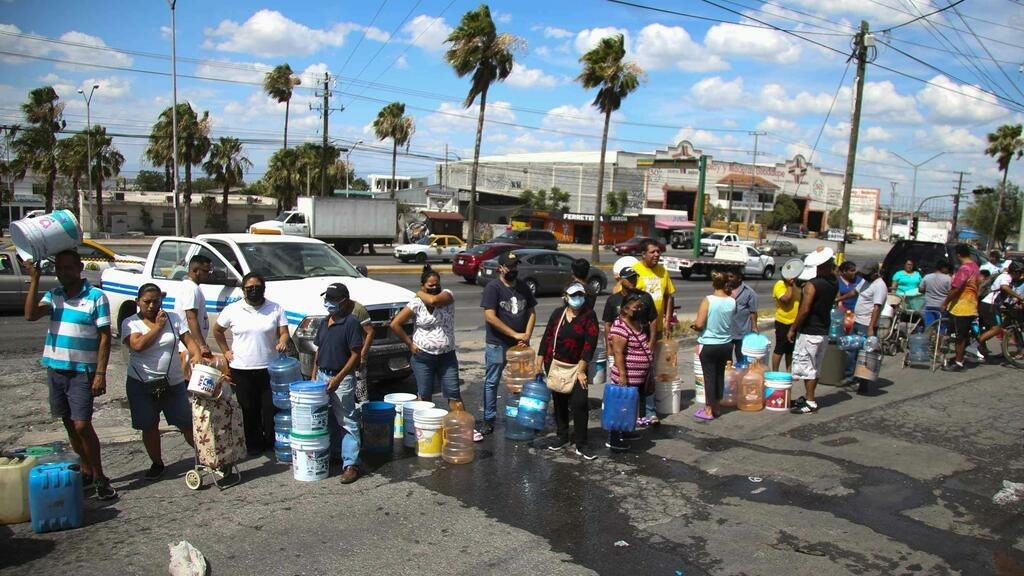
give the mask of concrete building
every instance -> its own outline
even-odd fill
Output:
[[[173,195],[165,192],[104,191],[104,212],[105,230],[112,234],[124,234],[128,232],[140,232],[158,235],[173,235],[175,230]],[[230,194],[228,206],[228,232],[244,232],[250,224],[277,216],[276,198]],[[221,193],[207,192],[203,193],[193,193],[190,213],[193,235],[220,231],[217,227],[211,226],[220,216]],[[95,230],[94,222],[96,206],[92,199],[85,199],[83,203],[81,223],[84,232],[91,235]]]

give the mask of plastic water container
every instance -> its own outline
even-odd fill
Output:
[[[81,527],[83,519],[83,496],[81,472],[79,464],[59,463],[36,465],[29,474],[29,503],[33,530],[38,533],[56,531]]]
[[[863,335],[857,334],[842,335],[838,340],[839,348],[845,351],[851,351],[858,350],[864,346],[866,339]]]
[[[748,358],[762,358],[768,355],[770,347],[770,341],[768,337],[762,334],[756,333],[748,333],[743,337],[741,347],[741,353]]]
[[[222,373],[215,368],[202,364],[195,364],[192,368],[191,374],[187,389],[190,393],[207,398],[212,397],[216,388],[217,384],[222,378]]]
[[[520,399],[516,419],[519,425],[536,430],[543,430],[547,419],[547,410],[551,396],[551,392],[541,378],[536,378],[524,386]]]
[[[701,404],[706,403],[706,398],[704,384],[704,379],[701,361],[699,356],[702,349],[702,344],[698,343],[695,350],[693,362],[694,370],[694,382],[695,402]]]
[[[291,411],[290,391],[286,390],[282,391],[272,389],[272,402],[275,408],[285,411]]]
[[[594,361],[595,369],[594,367],[593,384],[596,385],[602,385],[607,382],[608,366],[608,360],[607,353],[603,348],[599,348],[595,354]]]
[[[64,250],[77,248],[81,241],[82,235],[77,218],[70,210],[58,210],[51,213],[15,221],[10,223],[10,237],[17,249],[18,254],[24,259],[31,259],[35,262],[39,262]]]
[[[271,384],[279,384],[288,385],[294,382],[302,381],[303,377],[301,373],[299,360],[294,358],[280,353],[279,357],[268,363],[268,371],[270,375]]]
[[[328,478],[329,466],[330,437],[326,432],[318,434],[310,434],[300,433],[292,430],[290,437],[292,456],[293,479],[300,481],[318,481]]]
[[[384,396],[384,402],[388,402],[395,407],[395,411],[393,423],[393,438],[401,440],[404,435],[404,426],[403,407],[406,402],[416,401],[416,394],[406,393],[391,393]]]
[[[473,416],[464,410],[464,406],[462,402],[457,401],[452,403],[452,409],[443,419],[443,437],[441,457],[446,462],[454,464],[463,464],[471,462],[475,456],[475,451],[473,439],[475,422]]]
[[[738,402],[738,397],[739,389],[743,374],[745,373],[745,365],[743,369],[736,367],[732,362],[727,362],[723,385],[723,395],[719,402],[722,407],[736,407]]]
[[[449,411],[438,408],[427,408],[415,411],[414,416],[417,440],[417,456],[425,458],[437,458],[441,456],[443,440],[443,420]]]
[[[36,458],[32,456],[14,458],[0,457],[0,524],[14,524],[28,521],[30,517],[29,490],[29,476],[32,468],[37,465]]]
[[[290,411],[282,410],[276,413],[274,417],[274,429],[275,435],[274,450],[277,462],[282,463],[288,463],[292,462],[290,433],[291,425],[291,416]]]
[[[415,425],[414,415],[417,410],[435,408],[435,403],[426,401],[414,400],[405,402],[403,406],[403,427],[404,431],[403,440],[403,445],[407,448],[416,449],[418,440]]]
[[[290,384],[290,393],[292,428],[294,432],[309,435],[326,434],[328,430],[328,398],[326,390],[326,383],[315,381],[302,381]]]
[[[527,383],[533,380],[536,373],[536,354],[530,347],[520,344],[506,350],[505,386],[512,394],[519,394]]]
[[[635,430],[637,414],[637,405],[639,396],[637,387],[629,386],[607,385],[604,389],[602,417],[602,428],[609,431],[629,432]]]
[[[361,452],[371,454],[392,454],[394,441],[393,433],[395,416],[395,405],[388,402],[378,401],[370,401],[362,404]]]
[[[845,333],[845,313],[837,307],[832,307],[830,314],[830,322],[828,336],[830,341],[834,342]]]
[[[678,341],[670,339],[664,339],[657,342],[654,351],[655,360],[654,364],[655,368],[655,381],[675,381],[678,377],[678,357],[679,345]]]
[[[750,366],[740,382],[740,386],[737,407],[743,411],[761,411],[764,407],[764,370],[759,361],[755,359]]]
[[[520,394],[511,394],[506,398],[505,416],[506,414],[505,427],[505,438],[509,440],[518,441],[528,441],[534,439],[535,435],[535,430],[521,425],[518,421],[518,413],[520,401]]]
[[[855,377],[869,382],[873,382],[877,380],[879,372],[881,366],[882,356],[881,352],[868,350],[866,347],[858,352],[854,374]]]
[[[909,336],[908,341],[908,361],[911,365],[920,366],[927,366],[931,364],[932,348],[932,344],[928,335],[924,333],[914,333]]]
[[[790,400],[792,384],[792,375],[787,372],[770,371],[765,373],[764,378],[764,405],[766,410],[781,412],[788,411],[790,406]]]

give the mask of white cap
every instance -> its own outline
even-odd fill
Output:
[[[615,261],[612,268],[614,276],[617,277],[619,276],[622,269],[627,268],[631,268],[640,261],[638,259],[632,256],[624,256]]]

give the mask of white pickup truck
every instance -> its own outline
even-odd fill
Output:
[[[739,236],[734,233],[716,232],[700,239],[700,251],[702,255],[707,255],[714,256],[719,245],[726,243],[735,244],[740,244],[753,246],[755,242],[740,240]]]
[[[682,279],[688,279],[693,275],[710,275],[713,271],[741,267],[743,276],[748,277],[760,277],[768,280],[774,275],[775,267],[774,258],[744,244],[725,243],[718,246],[715,257],[694,259],[671,257],[662,257],[662,264],[668,271],[678,271]]]
[[[260,273],[266,280],[266,298],[279,304],[285,309],[294,347],[298,354],[303,374],[310,376],[315,348],[313,340],[318,326],[325,317],[322,294],[330,283],[341,282],[348,286],[352,298],[367,308],[376,331],[368,362],[368,376],[371,380],[405,378],[410,372],[408,348],[393,335],[389,327],[391,320],[415,294],[407,289],[365,277],[365,267],[354,267],[332,247],[319,240],[294,236],[242,234],[205,234],[195,238],[173,237],[158,237],[154,242],[141,272],[110,268],[102,273],[102,288],[110,300],[111,309],[116,318],[115,333],[119,330],[122,319],[135,312],[134,302],[139,286],[147,282],[157,283],[167,294],[163,302],[164,309],[173,309],[175,297],[187,272],[186,265],[195,254],[205,255],[212,260],[212,273],[208,282],[201,285],[211,323],[228,304],[242,298],[241,281],[246,272]],[[207,334],[208,340],[214,345],[212,334]]]

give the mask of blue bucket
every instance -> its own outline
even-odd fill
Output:
[[[393,430],[395,418],[395,405],[388,402],[376,401],[362,403],[361,451],[370,454],[389,454],[393,452],[394,438]]]

